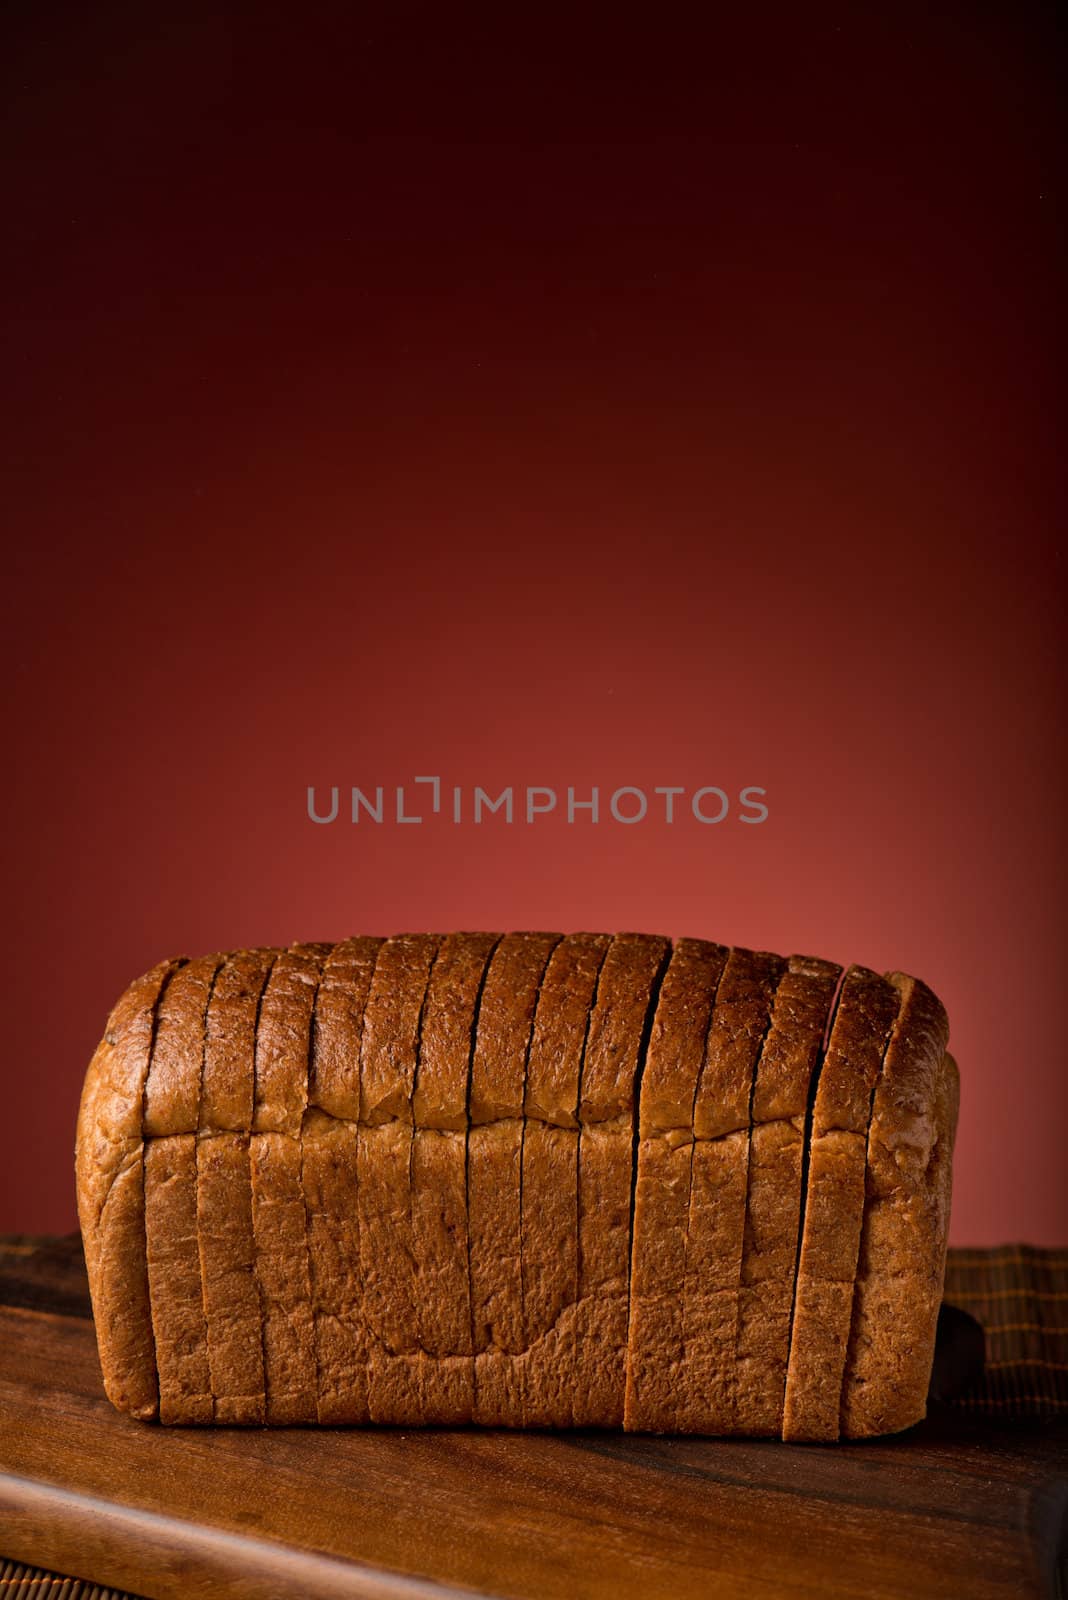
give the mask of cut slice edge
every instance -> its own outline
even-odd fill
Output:
[[[812,1104],[806,1119],[806,1164],[782,1420],[783,1440],[833,1441],[838,1438],[840,1395],[864,1207],[866,1140],[875,1088],[900,1001],[895,988],[869,969],[855,965],[849,968],[841,984],[826,1047],[813,1082]]]
[[[949,1025],[942,1002],[922,981],[893,971],[885,976],[900,996],[900,1007],[874,1093],[866,1150],[866,1195],[841,1392],[841,1428],[848,1438],[898,1432],[923,1419],[944,1277],[952,1187],[952,1155],[959,1105],[959,1072],[948,1050]]]
[[[781,1433],[800,1223],[806,1108],[842,973],[840,966],[810,956],[790,956],[773,1001],[770,1024],[757,1064],[753,1094],[741,1276],[735,1349],[734,1431],[751,1436],[776,1437]]]

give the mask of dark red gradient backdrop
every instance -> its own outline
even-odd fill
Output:
[[[118,990],[165,953],[420,927],[633,927],[859,960],[924,975],[946,999],[964,1082],[954,1221],[956,1242],[1068,1240],[1064,1035],[1063,505],[1059,462],[1063,157],[1056,141],[1057,40],[1046,11],[1008,4],[933,18],[867,7],[816,8],[685,34],[665,19],[643,33],[499,20],[496,31],[394,8],[314,8],[300,23],[140,8],[27,5],[7,11],[4,282],[7,715],[4,1130],[0,1230],[72,1227],[72,1131],[82,1071]],[[771,815],[765,826],[676,824],[312,825],[304,812],[307,785],[376,787],[435,772],[449,785],[765,786]]]

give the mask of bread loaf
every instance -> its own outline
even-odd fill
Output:
[[[514,1427],[579,1426],[829,1440],[898,1431],[923,1417],[945,1258],[959,1085],[942,1004],[919,980],[821,961],[639,934],[449,933],[368,937],[163,962],[135,981],[115,1005],[86,1075],[76,1134],[77,1193],[105,1390],[117,1409],[165,1423],[470,1423]]]

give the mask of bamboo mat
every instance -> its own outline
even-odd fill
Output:
[[[140,1600],[136,1596],[79,1579],[53,1574],[21,1564],[0,1559],[0,1600],[44,1600],[45,1595],[51,1600]]]
[[[984,1377],[948,1403],[972,1412],[1009,1421],[1017,1418],[1054,1417],[1068,1415],[1068,1250],[1044,1249],[1023,1245],[1012,1245],[993,1249],[949,1250],[943,1300],[970,1313],[983,1326],[986,1342]]]

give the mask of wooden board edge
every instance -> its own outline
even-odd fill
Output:
[[[300,1551],[272,1541],[223,1531],[0,1472],[0,1556],[159,1600],[339,1600],[448,1600],[449,1596],[471,1596],[472,1590],[372,1568],[326,1555]]]

